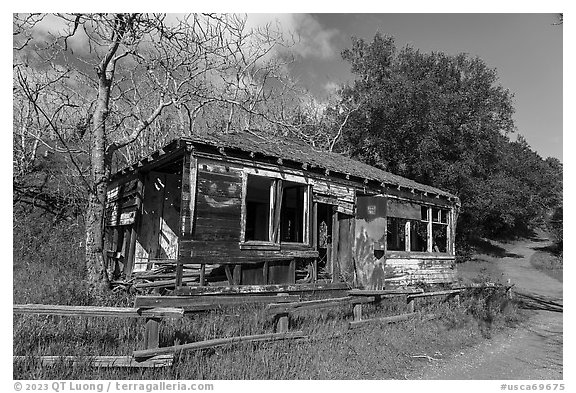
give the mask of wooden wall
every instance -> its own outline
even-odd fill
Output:
[[[454,257],[427,256],[423,257],[401,258],[402,257],[393,258],[387,258],[386,262],[386,266],[389,271],[398,277],[389,280],[386,282],[392,286],[400,286],[413,285],[422,282],[429,284],[433,284],[450,283],[456,281],[456,269]]]
[[[141,212],[138,224],[136,248],[134,266],[134,271],[141,271],[153,266],[154,260],[159,259],[171,259],[176,260],[178,253],[178,247],[181,195],[181,176],[177,174],[170,174],[151,171],[144,175],[144,195]]]
[[[212,271],[221,275],[224,265],[230,265],[231,272],[235,264],[247,266],[234,272],[235,279],[243,284],[291,283],[289,260],[293,254],[290,250],[274,249],[240,249],[241,238],[243,167],[229,163],[203,158],[190,157],[189,182],[197,185],[195,194],[190,196],[195,202],[188,212],[182,214],[194,217],[190,225],[183,219],[183,233],[181,238],[179,256],[186,267],[198,268],[200,264],[206,264],[206,274],[209,281]],[[273,262],[267,263],[265,272],[264,262],[268,258]],[[189,187],[193,193],[194,187]],[[284,258],[283,262],[277,258]]]

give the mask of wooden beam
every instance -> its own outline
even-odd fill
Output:
[[[178,287],[177,282],[177,278],[174,279],[162,280],[150,282],[134,284],[134,288],[138,289],[153,288],[163,288]],[[180,280],[181,285],[185,283],[191,283],[198,282],[198,278],[186,278],[182,277]]]
[[[162,308],[177,308],[186,311],[200,311],[219,308],[221,307],[248,304],[292,302],[297,301],[301,298],[296,295],[285,295],[281,296],[137,296],[134,303],[135,307],[140,309],[149,308],[155,309]]]
[[[295,275],[296,267],[296,262],[295,258],[292,258],[289,263],[288,276],[289,281],[288,282],[292,284],[295,284],[296,280],[296,273]]]
[[[332,276],[332,282],[340,282],[340,272],[339,259],[340,255],[338,251],[339,239],[339,224],[337,208],[336,206],[333,206],[332,219],[332,242],[331,246],[332,252],[331,251],[332,266],[331,264],[332,270],[331,272]]]
[[[263,265],[263,280],[264,284],[268,284],[269,282],[269,261],[265,261]]]
[[[228,282],[230,285],[234,285],[234,282],[232,274],[230,270],[230,265],[226,264],[225,266],[224,264],[224,269]]]
[[[303,332],[299,331],[300,332],[286,333],[271,333],[246,336],[240,336],[215,339],[178,345],[167,347],[163,347],[155,349],[139,350],[133,352],[133,356],[138,359],[152,357],[160,355],[173,354],[177,354],[183,351],[190,350],[197,350],[211,348],[226,345],[243,343],[266,342],[293,339],[301,339],[306,337]]]
[[[269,294],[273,294],[281,292],[292,293],[320,292],[325,291],[335,291],[348,290],[349,286],[345,283],[310,283],[308,284],[284,284],[262,285],[242,285],[224,286],[186,287],[178,288],[174,293],[178,295],[202,295],[206,296],[213,295],[246,295]]]
[[[196,199],[197,177],[197,159],[192,155],[192,151],[187,151],[184,157],[183,162],[181,186],[181,206],[180,215],[181,227],[179,239],[178,250],[182,249],[181,243],[183,238],[192,236],[194,232],[194,223]],[[182,258],[178,258],[175,283],[176,287],[181,286],[182,282],[183,266],[184,262]]]
[[[205,264],[201,264],[200,271],[199,285],[202,286],[206,285],[205,284]]]
[[[21,304],[17,305],[13,305],[13,314],[31,314],[48,315],[71,316],[102,317],[116,317],[147,318],[152,317],[165,318],[163,317],[180,318],[183,316],[183,309],[162,307],[162,308],[155,307],[148,310],[140,310],[136,308],[105,307],[91,306],[72,306],[54,305],[32,304]]]
[[[240,285],[241,283],[241,266],[240,264],[236,264],[234,267],[233,272],[233,279],[234,285]]]
[[[134,222],[130,227],[129,232],[130,230],[129,238],[128,251],[124,267],[124,273],[127,279],[131,278],[133,268],[135,260],[135,252],[137,237],[136,227],[137,223],[137,217]]]
[[[451,295],[458,294],[462,292],[462,290],[458,289],[453,289],[455,290],[450,290],[431,292],[427,292],[414,294],[410,294],[409,293],[408,298],[414,298],[425,297],[436,296]]]
[[[357,289],[353,289],[347,292],[351,296],[376,296],[393,295],[397,295],[418,294],[423,293],[423,289],[409,289],[405,290],[401,289],[381,290],[371,290]]]
[[[38,359],[43,366],[53,365],[62,363],[75,365],[88,363],[95,367],[137,367],[146,368],[167,367],[172,366],[174,357],[171,353],[167,355],[160,355],[151,357],[144,360],[138,360],[131,356],[41,356],[37,357],[25,356],[13,356],[13,361],[28,361],[31,359]]]
[[[288,303],[273,303],[266,306],[266,313],[269,315],[276,315],[284,313],[291,313],[299,311],[329,308],[345,306],[352,304],[371,303],[375,301],[375,298],[371,297],[360,297],[356,298],[352,297],[345,297],[341,298],[332,298],[317,300]]]
[[[416,314],[414,313],[405,314],[387,317],[369,319],[354,321],[349,322],[349,328],[352,329],[360,327],[374,322],[387,324],[394,323],[406,320],[410,318]]]

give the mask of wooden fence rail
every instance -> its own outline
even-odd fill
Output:
[[[176,354],[182,351],[189,350],[195,350],[211,348],[224,345],[233,344],[253,342],[264,342],[294,339],[300,339],[307,338],[304,333],[299,331],[300,332],[282,333],[270,333],[245,336],[239,336],[215,339],[166,347],[134,351],[133,354],[134,358],[139,359],[145,359],[151,357],[169,354]]]
[[[247,292],[237,286],[218,291],[205,287],[199,292],[192,288],[186,296],[138,296],[134,308],[29,304],[13,305],[13,314],[38,314],[63,316],[144,318],[146,322],[146,330],[143,350],[135,350],[131,356],[101,356],[83,357],[61,356],[42,356],[38,358],[44,364],[55,364],[59,362],[90,362],[96,366],[105,367],[158,367],[171,365],[174,354],[188,350],[196,350],[230,344],[298,339],[307,339],[303,332],[289,332],[289,316],[300,311],[316,310],[353,305],[353,319],[348,326],[352,329],[371,323],[392,323],[406,320],[415,315],[415,300],[422,298],[443,296],[447,298],[454,297],[458,302],[460,294],[468,288],[460,288],[442,291],[426,292],[419,290],[368,290],[356,289],[347,291],[345,297],[300,301],[300,295],[270,295],[275,290],[281,289],[289,293],[303,292],[287,285],[280,288],[276,286],[268,286],[259,293],[252,288]],[[182,318],[185,312],[210,310],[218,307],[237,305],[246,303],[269,303],[265,308],[265,314],[276,318],[276,333],[271,333],[214,339],[159,348],[159,323],[166,318]],[[383,300],[401,296],[406,302],[406,310],[405,314],[369,319],[362,319],[362,305],[372,303],[377,304]],[[329,286],[316,286],[305,290],[334,290]],[[14,356],[14,361],[22,361],[29,358],[25,356]],[[505,288],[510,296],[511,286]]]
[[[146,328],[143,346],[147,349],[156,349],[159,345],[159,323],[166,318],[183,318],[184,310],[180,308],[158,307],[145,309],[141,308],[131,308],[87,306],[48,305],[41,304],[22,304],[13,306],[13,314],[31,314],[61,316],[86,317],[144,318],[146,322]],[[105,367],[159,367],[173,364],[162,357],[149,359],[145,362],[137,361],[131,357],[113,356],[75,357],[69,356],[41,356],[40,361],[44,364],[54,364],[58,362],[65,361],[76,363],[90,361],[96,366]],[[14,356],[15,360],[26,358]]]
[[[83,306],[50,305],[40,304],[19,304],[13,306],[13,314],[38,314],[47,315],[70,316],[99,317],[116,317],[139,318],[181,318],[184,314],[184,310],[180,308],[166,307],[156,307],[147,309],[112,307]]]

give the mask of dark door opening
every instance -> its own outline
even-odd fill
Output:
[[[317,243],[319,255],[318,260],[318,279],[332,278],[333,254],[332,244],[333,244],[332,234],[333,222],[334,206],[332,205],[321,203],[317,203]]]

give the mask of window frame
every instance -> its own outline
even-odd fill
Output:
[[[452,241],[452,221],[453,217],[452,208],[446,208],[448,207],[420,203],[421,207],[426,209],[426,219],[420,219],[421,222],[426,224],[427,234],[426,251],[412,251],[411,226],[411,221],[415,220],[406,219],[404,233],[405,231],[405,239],[404,250],[388,250],[388,246],[386,243],[386,252],[388,256],[397,255],[409,255],[432,256],[454,256],[454,245]],[[442,225],[446,227],[446,252],[437,252],[433,251],[433,225]],[[434,221],[433,212],[436,208],[439,216]],[[442,222],[442,211],[446,213],[446,218],[445,222]],[[386,232],[388,229],[388,218],[392,218],[387,216]]]
[[[280,250],[281,246],[294,246],[299,247],[306,246],[311,247],[311,236],[310,232],[312,208],[311,199],[312,191],[311,186],[306,178],[298,176],[281,174],[275,172],[263,170],[245,168],[243,173],[242,184],[241,223],[240,249]],[[285,182],[296,184],[304,187],[304,203],[302,215],[303,242],[282,242],[278,233],[278,241],[272,240],[275,223],[274,210],[277,202],[277,182],[281,180]],[[262,177],[271,181],[269,192],[268,236],[268,240],[246,240],[247,196],[248,179],[250,176],[257,177]],[[278,231],[281,231],[280,222],[278,222]],[[280,212],[278,215],[280,220],[282,215]]]

